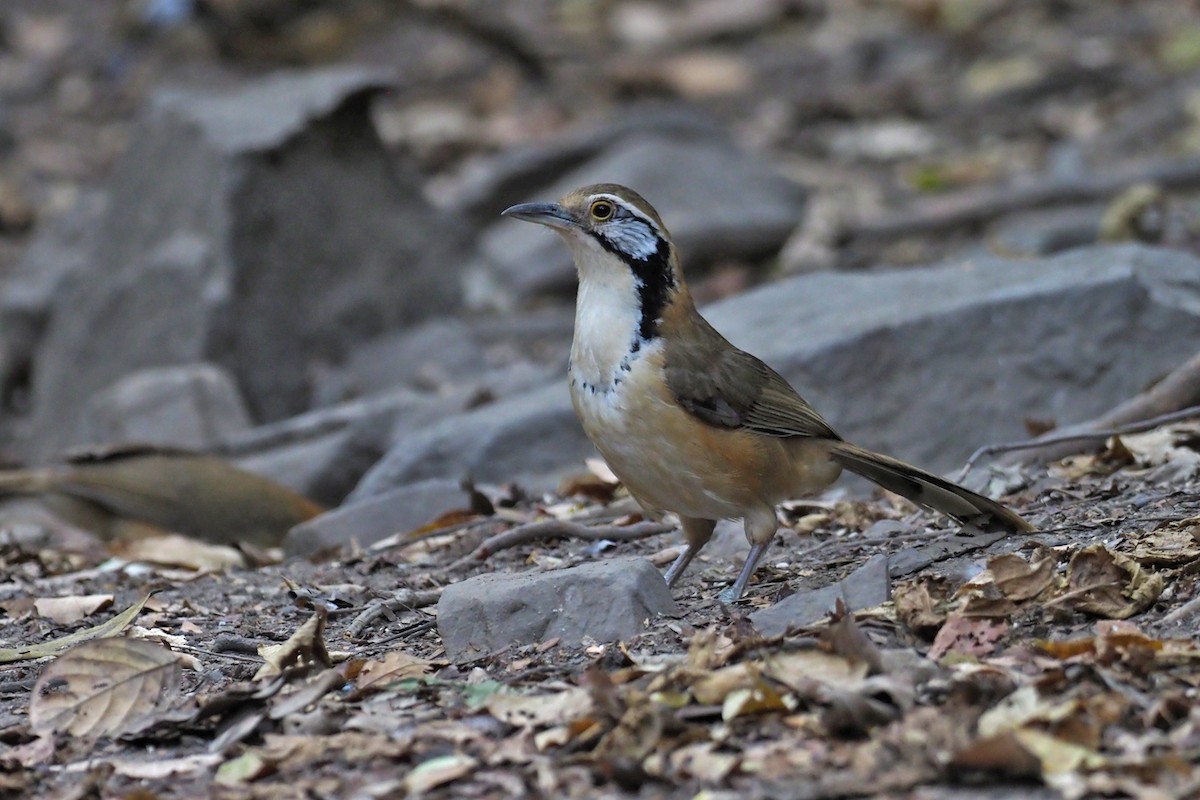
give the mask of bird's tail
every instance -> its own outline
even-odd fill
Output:
[[[43,469],[13,470],[0,471],[0,498],[15,496],[37,494],[51,490],[53,485],[52,471]]]
[[[838,442],[831,449],[831,458],[846,469],[918,504],[946,514],[962,523],[986,531],[1026,532],[1036,530],[1033,526],[1017,514],[999,503],[970,490],[903,462],[844,442]]]

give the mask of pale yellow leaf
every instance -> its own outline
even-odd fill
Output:
[[[436,757],[423,762],[410,771],[404,778],[404,788],[411,794],[419,794],[453,781],[468,774],[476,768],[478,762],[467,754],[451,754],[446,756]]]
[[[69,625],[79,621],[98,611],[109,607],[115,598],[110,594],[99,594],[49,598],[39,598],[34,601],[34,607],[39,616],[49,619],[61,625]]]
[[[132,622],[141,611],[150,596],[146,595],[116,617],[98,625],[60,638],[24,647],[9,649],[0,649],[0,663],[47,657],[78,643],[92,639],[115,636]]]

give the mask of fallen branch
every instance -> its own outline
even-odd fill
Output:
[[[1196,417],[1200,417],[1200,406],[1193,406],[1181,410],[1140,421],[1110,428],[1072,433],[1050,434],[1027,440],[986,445],[974,451],[954,480],[960,483],[981,457],[1026,450],[1047,448],[1070,444],[1101,442],[1113,436],[1127,435],[1145,432],[1164,425],[1187,420]],[[1064,453],[1048,456],[1044,453],[1038,456],[1043,460],[1055,460],[1078,452],[1078,448],[1071,448]]]
[[[1057,204],[1091,202],[1109,198],[1136,184],[1153,183],[1165,189],[1176,189],[1200,185],[1200,158],[1167,158],[1116,170],[1099,175],[1040,178],[1005,186],[965,190],[912,204],[909,210],[858,222],[847,231],[850,238],[857,241],[888,240],[896,237],[939,233],[958,228],[981,224],[1008,213]]]
[[[488,538],[474,550],[451,565],[450,569],[483,560],[500,551],[532,542],[568,538],[573,538],[588,541],[610,540],[617,541],[632,541],[667,532],[675,529],[674,525],[662,522],[643,522],[628,526],[603,525],[599,526],[586,526],[575,522],[560,520],[547,520],[525,524]]]
[[[1160,621],[1162,625],[1167,626],[1180,622],[1185,622],[1196,616],[1200,616],[1200,596],[1197,596],[1165,616]]]
[[[1022,458],[1005,460],[1009,464],[1033,461],[1054,461],[1080,452],[1079,444],[1101,441],[1113,436],[1144,432],[1160,426],[1200,416],[1200,354],[1197,354],[1172,371],[1150,388],[1093,419],[1054,430],[1033,439],[983,446],[973,453],[957,477],[960,482],[980,458],[990,455],[1035,450],[1039,452]]]
[[[390,598],[373,601],[347,626],[346,637],[353,639],[359,638],[366,627],[385,615],[391,617],[400,612],[420,609],[434,605],[438,602],[443,590],[439,588],[430,590],[400,590]]]

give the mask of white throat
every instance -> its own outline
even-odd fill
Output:
[[[628,369],[635,348],[641,349],[645,343],[640,340],[638,331],[641,315],[636,278],[624,263],[592,242],[570,241],[579,275],[574,332],[571,356],[571,378],[578,385],[587,384],[590,391],[607,391],[619,380],[621,372]]]

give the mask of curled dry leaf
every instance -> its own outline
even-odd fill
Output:
[[[205,573],[247,566],[245,556],[235,548],[225,545],[210,544],[179,534],[165,534],[151,537],[118,539],[110,545],[110,550],[116,555],[129,560],[171,567],[179,567]]]
[[[947,586],[945,582],[929,578],[921,578],[898,583],[893,590],[893,600],[898,618],[911,630],[919,634],[931,635],[945,623],[947,612]]]
[[[257,681],[277,676],[290,666],[307,664],[312,666],[329,667],[333,665],[323,639],[323,635],[327,613],[323,607],[318,606],[312,616],[284,643],[277,645],[267,645],[259,648],[259,652],[266,662],[255,675],[253,680]]]
[[[75,736],[93,738],[105,735],[118,735],[142,730],[162,718],[179,701],[181,665],[173,652],[163,647],[145,641],[123,638],[108,638],[83,643],[66,652],[43,670],[34,688],[29,710],[31,727],[38,733],[66,732]]]
[[[39,598],[34,601],[34,608],[39,615],[62,625],[68,625],[77,622],[98,611],[110,607],[115,597],[110,594],[100,594],[50,598]]]
[[[1063,596],[1064,604],[1081,611],[1112,619],[1125,619],[1144,610],[1160,596],[1164,587],[1164,580],[1161,574],[1149,572],[1134,560],[1119,553],[1113,553],[1098,543],[1075,552],[1068,567],[1068,593]]]

